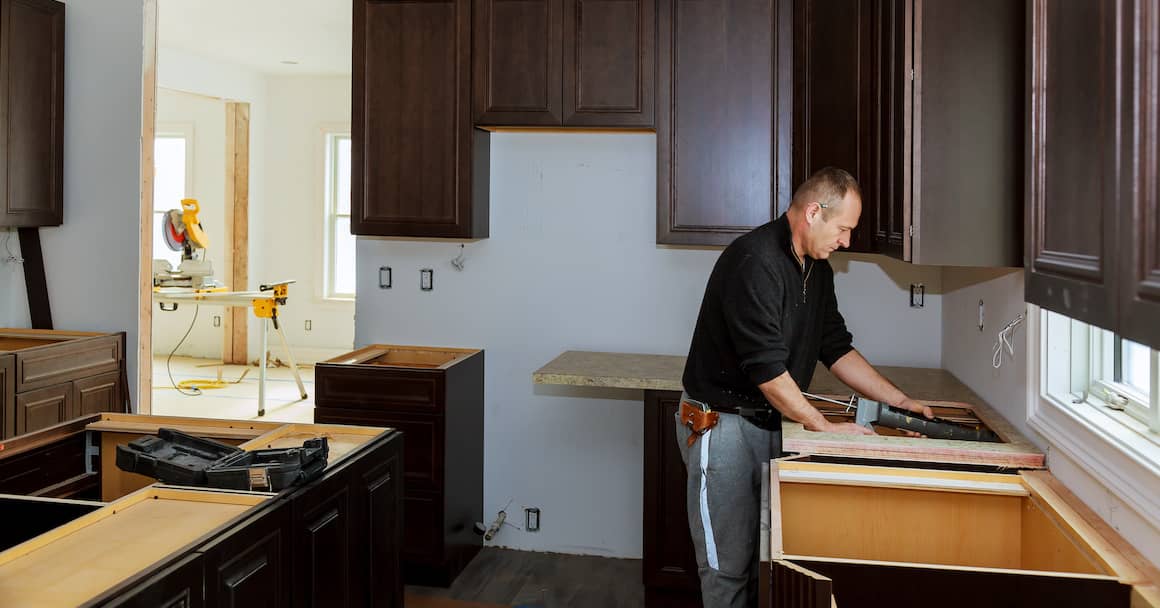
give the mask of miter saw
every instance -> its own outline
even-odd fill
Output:
[[[213,278],[212,264],[206,257],[206,251],[209,246],[209,240],[198,219],[199,205],[197,199],[181,199],[181,209],[173,209],[164,213],[161,230],[161,238],[172,251],[181,252],[181,260],[176,270],[168,260],[153,259],[153,287],[183,287],[195,289],[207,289],[219,286]]]

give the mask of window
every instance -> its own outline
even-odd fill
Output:
[[[326,297],[337,299],[355,298],[355,238],[351,233],[351,139],[349,133],[330,132],[326,134],[326,171],[325,204],[326,249],[327,256],[325,272]]]
[[[1028,394],[1028,424],[1050,444],[1049,463],[1053,452],[1057,451],[1100,483],[1153,526],[1160,528],[1160,496],[1154,491],[1160,484],[1160,360],[1156,351],[1123,339],[1112,333],[1031,305],[1027,338],[1030,380]]]
[[[1108,421],[1150,433],[1156,441],[1160,441],[1156,434],[1160,433],[1160,393],[1156,387],[1160,372],[1157,351],[1122,338],[1113,333],[1049,311],[1040,310],[1043,360],[1041,364],[1043,395],[1074,407],[1092,408],[1108,415]]]
[[[186,163],[191,159],[188,149],[191,137],[184,133],[168,133],[155,136],[154,161],[153,226],[153,259],[168,260],[174,269],[179,265],[182,253],[173,251],[166,245],[161,231],[164,215],[171,209],[180,208],[180,200],[187,197],[190,172]]]

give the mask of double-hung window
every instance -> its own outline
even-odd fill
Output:
[[[193,136],[191,125],[173,125],[159,129],[154,141],[153,216],[153,259],[168,260],[174,269],[179,265],[182,253],[171,250],[165,243],[161,230],[165,214],[172,209],[181,209],[181,199],[188,197],[192,175],[192,155],[191,151]]]
[[[1155,490],[1160,484],[1160,360],[1157,351],[1126,340],[1108,331],[1032,306],[1028,342],[1033,367],[1029,398],[1028,423],[1057,450],[1100,482],[1154,526],[1160,529],[1160,495]]]
[[[325,227],[325,247],[326,257],[324,277],[325,297],[332,299],[351,299],[355,297],[355,238],[351,233],[351,140],[349,132],[327,132],[325,136]]]

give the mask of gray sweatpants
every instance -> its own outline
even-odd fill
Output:
[[[741,416],[722,413],[716,426],[700,437],[691,448],[686,445],[691,431],[677,420],[676,438],[687,470],[687,504],[689,525],[697,559],[704,608],[744,608],[757,606],[758,594],[757,582],[760,528],[760,498],[762,466],[781,454],[781,434],[759,428]]]

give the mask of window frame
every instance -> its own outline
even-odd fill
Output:
[[[341,140],[351,140],[351,128],[347,125],[342,127],[330,126],[323,128],[323,201],[324,215],[322,240],[325,253],[323,266],[322,299],[330,301],[355,301],[357,292],[338,292],[335,287],[335,281],[337,254],[335,235],[337,220],[342,217],[351,218],[351,211],[344,214],[338,212],[338,198],[337,194],[338,184],[337,173],[339,169],[337,161],[337,150]]]
[[[1102,373],[1108,351],[1102,330],[1059,316],[1071,325],[1066,333],[1049,321],[1045,310],[1029,303],[1026,345],[1028,354],[1027,419],[1028,425],[1049,442],[1049,464],[1052,451],[1058,451],[1100,482],[1153,526],[1160,528],[1160,494],[1151,490],[1160,485],[1160,434],[1128,412],[1111,409],[1101,395],[1096,394],[1090,389],[1104,386],[1097,375]],[[1151,376],[1151,404],[1160,402],[1159,378],[1154,372]],[[1156,350],[1151,350],[1150,363],[1154,371],[1160,362]],[[1072,349],[1070,344],[1083,344],[1085,349]],[[1071,342],[1061,347],[1060,342],[1066,337]],[[1150,412],[1155,415],[1160,408],[1153,407]]]
[[[195,164],[194,154],[195,150],[195,128],[193,123],[185,122],[175,122],[171,123],[157,123],[154,131],[155,149],[157,139],[163,139],[184,138],[185,145],[184,198],[193,197],[192,193],[195,180],[194,170]],[[163,208],[158,208],[158,201],[152,200],[152,219],[155,223],[157,214],[166,213],[171,209],[180,208],[180,202],[174,207],[167,206]],[[155,173],[152,182],[156,184],[156,164],[151,168]],[[154,234],[154,247],[156,247],[160,235]],[[149,252],[152,256],[155,251]]]

